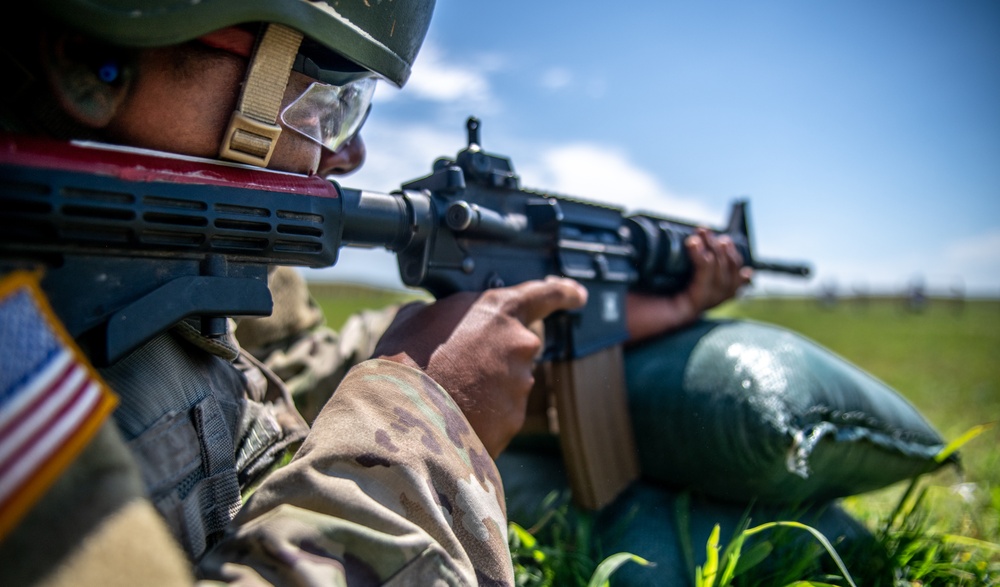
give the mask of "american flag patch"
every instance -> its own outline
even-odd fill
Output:
[[[13,528],[87,444],[118,402],[52,312],[39,286],[37,273],[15,272],[0,280],[0,539]]]

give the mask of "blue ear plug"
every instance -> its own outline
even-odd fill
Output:
[[[119,67],[116,61],[108,61],[99,68],[97,73],[102,82],[108,83],[112,83],[118,79],[119,75]]]

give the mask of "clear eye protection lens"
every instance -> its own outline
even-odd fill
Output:
[[[331,151],[335,151],[355,136],[368,116],[377,79],[373,77],[367,77],[339,86],[313,82],[300,97],[285,108],[281,115],[281,119],[285,126],[296,131]]]

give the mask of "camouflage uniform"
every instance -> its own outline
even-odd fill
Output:
[[[245,323],[237,329],[262,357],[288,376],[307,411],[321,404],[335,387],[337,391],[318,413],[311,431],[294,408],[288,389],[268,367],[229,339],[205,339],[183,323],[101,373],[120,398],[113,427],[108,423],[0,546],[0,584],[192,584],[196,575],[209,584],[512,584],[512,566],[507,546],[504,495],[496,467],[450,395],[423,373],[390,361],[365,360],[394,312],[368,313],[351,320],[340,337],[326,328],[293,270],[279,270],[273,278],[291,280],[275,287],[278,312],[273,318]],[[304,441],[292,462],[275,471],[283,456]],[[253,493],[243,507],[242,496]]]
[[[504,498],[497,469],[456,405],[440,387],[419,371],[389,361],[371,360],[352,369],[314,424],[313,430],[293,461],[269,477],[255,492],[220,545],[201,562],[210,575],[232,580],[252,577],[284,585],[300,574],[316,579],[344,574],[352,584],[509,584],[511,563],[507,549]]]

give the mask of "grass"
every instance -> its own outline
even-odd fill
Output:
[[[948,440],[958,439],[972,429],[980,433],[961,448],[964,472],[947,469],[921,479],[844,500],[842,505],[874,533],[890,562],[893,587],[925,585],[1000,585],[1000,456],[1000,426],[989,426],[1000,414],[1000,301],[965,301],[933,300],[919,312],[907,310],[898,299],[843,300],[829,307],[808,299],[759,298],[733,301],[714,311],[713,315],[757,320],[786,327],[818,342],[889,384],[914,404]],[[600,584],[608,573],[619,565],[645,562],[627,556],[611,557],[599,568],[587,522],[572,523],[563,508],[554,503],[535,529],[511,528],[512,550],[521,585],[575,585]],[[779,580],[772,576],[762,583],[754,574],[754,566],[746,563],[762,555],[759,547],[742,552],[734,546],[741,536],[714,547],[737,557],[727,576],[720,572],[711,585],[783,585],[810,578],[814,584],[846,585],[844,574],[812,560],[830,559],[824,548],[799,532],[782,532],[767,540],[802,541],[801,564],[784,565],[795,572]],[[331,325],[338,326],[351,312],[423,296],[345,287],[316,293]],[[852,563],[850,553],[841,553],[849,570]]]
[[[339,329],[351,315],[366,309],[378,309],[391,305],[418,299],[428,299],[427,295],[417,291],[400,291],[372,288],[364,285],[331,283],[310,283],[309,287],[313,296],[322,309],[327,322],[333,329]]]

